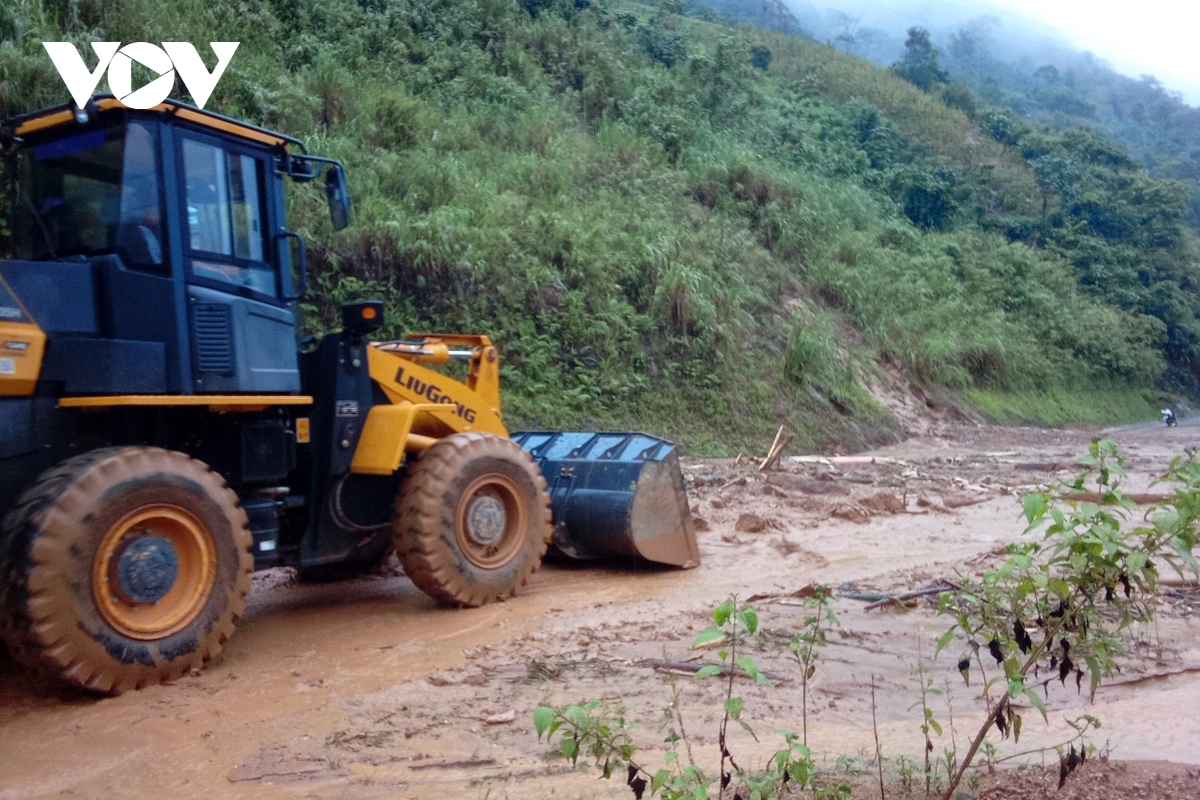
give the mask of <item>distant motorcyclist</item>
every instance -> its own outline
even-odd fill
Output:
[[[1168,408],[1164,408],[1161,412],[1163,422],[1169,427],[1177,426],[1177,420],[1172,410]]]

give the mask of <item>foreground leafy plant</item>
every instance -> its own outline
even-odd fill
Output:
[[[1129,529],[1129,519],[1136,506],[1119,488],[1125,472],[1115,441],[1105,440],[1092,443],[1088,456],[1078,462],[1085,469],[1071,485],[1025,496],[1022,504],[1028,533],[1043,527],[1042,540],[1009,545],[1006,562],[960,592],[943,596],[939,612],[954,615],[955,622],[938,641],[939,652],[960,635],[967,641],[957,666],[969,686],[973,670],[981,681],[988,715],[948,781],[943,798],[951,798],[994,724],[1003,737],[1020,738],[1022,719],[1012,700],[1023,697],[1045,717],[1049,685],[1057,678],[1063,687],[1073,677],[1078,692],[1087,677],[1090,697],[1116,667],[1115,656],[1124,650],[1117,634],[1133,624],[1151,621],[1154,611],[1150,601],[1156,591],[1161,567],[1182,575],[1185,568],[1200,575],[1193,553],[1200,510],[1200,465],[1191,454],[1174,459],[1163,481],[1176,484],[1172,495],[1149,510],[1143,523]],[[1072,745],[1063,759],[1063,780],[1082,758]]]
[[[738,653],[747,640],[757,636],[760,622],[755,608],[731,598],[718,605],[712,612],[713,625],[699,634],[692,643],[694,648],[718,644],[720,664],[708,664],[696,671],[696,679],[724,677],[723,713],[718,732],[719,764],[718,797],[723,798],[732,787],[736,797],[764,800],[781,796],[788,785],[804,790],[812,787],[816,772],[809,750],[795,733],[782,731],[785,746],[776,751],[762,771],[742,769],[729,749],[729,722],[734,722],[758,740],[743,716],[744,700],[734,693],[736,679],[748,678],[757,683],[769,683],[752,656]],[[686,747],[687,758],[681,760],[678,745],[685,742],[677,695],[673,703],[679,728],[671,727],[665,741],[669,749],[664,756],[665,766],[652,772],[636,760],[637,749],[630,735],[631,726],[625,719],[624,710],[597,700],[563,707],[541,706],[534,711],[534,725],[540,740],[544,734],[548,742],[557,732],[562,755],[576,765],[581,754],[590,755],[606,779],[625,767],[626,781],[636,799],[640,800],[647,793],[669,800],[707,800],[715,778],[709,776],[692,760],[690,746]]]
[[[802,744],[807,748],[808,718],[808,697],[809,683],[816,671],[816,664],[820,652],[826,645],[826,628],[839,624],[832,608],[833,595],[828,586],[818,585],[812,588],[812,595],[804,599],[804,606],[807,611],[800,630],[796,632],[788,646],[788,650],[794,657],[801,668],[802,696]]]

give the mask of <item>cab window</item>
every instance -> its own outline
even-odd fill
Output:
[[[128,267],[153,271],[164,270],[156,141],[152,126],[136,122],[127,125],[99,128],[76,133],[23,149],[19,161],[14,249],[18,258],[41,260],[118,253]]]
[[[193,275],[198,278],[249,288],[260,293],[277,296],[275,273],[267,259],[263,190],[264,182],[263,162],[257,158],[188,137],[183,142],[183,163],[185,180],[186,228],[184,236]]]

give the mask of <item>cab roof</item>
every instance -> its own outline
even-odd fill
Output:
[[[285,149],[290,145],[299,149],[301,154],[307,152],[302,142],[295,138],[212,112],[203,110],[176,100],[169,99],[141,112],[147,114],[154,114],[182,120],[240,138]],[[5,122],[4,127],[17,137],[44,132],[61,125],[75,124],[75,107],[73,103],[64,105],[16,117]],[[128,109],[113,96],[97,96],[88,103],[89,108],[101,113]]]

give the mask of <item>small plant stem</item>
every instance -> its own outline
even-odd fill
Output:
[[[807,709],[808,705],[807,698],[808,681],[807,676],[807,665],[802,663],[802,742],[807,748]]]
[[[1050,750],[1056,750],[1060,747],[1064,747],[1078,740],[1083,744],[1084,735],[1082,731],[1073,736],[1069,739],[1059,744],[1046,746],[1039,748],[1009,755],[998,759],[994,759],[993,764],[999,764],[1003,762],[1030,755],[1044,753]]]
[[[930,758],[930,753],[932,749],[932,743],[929,736],[928,687],[926,683],[923,665],[923,656],[922,639],[918,637],[918,649],[917,672],[920,691],[922,715],[922,722],[921,729],[925,740],[923,748],[925,771],[925,793],[927,797],[930,795],[932,778]]]
[[[680,701],[680,691],[678,686],[673,684],[673,705],[679,728],[680,737],[684,743],[689,765],[695,766],[695,761],[693,755],[690,741],[685,730]]]
[[[1010,695],[1006,691],[994,710],[989,709],[989,714],[974,738],[966,755],[959,763],[958,768],[943,795],[943,800],[950,800],[977,752],[997,716],[1004,713],[1010,703]],[[1065,612],[1046,634],[1041,644],[1030,653],[1026,661],[1018,671],[1023,678],[1033,666],[1050,647],[1055,637],[1064,625],[1067,616]]]
[[[735,606],[735,620],[730,637],[730,668],[728,676],[723,715],[719,730],[720,768],[718,777],[719,785],[719,799],[724,800],[727,783],[732,783],[725,780],[726,773],[725,764],[729,751],[727,745],[727,729],[729,718],[729,701],[732,696],[735,671],[733,667],[736,663],[736,649],[739,636],[736,618],[736,603]]]
[[[871,680],[872,719],[876,751],[876,759],[878,771],[878,777],[881,796],[881,800],[886,800],[882,768],[882,756],[877,723],[875,688],[875,677],[872,673]]]
[[[797,651],[797,656],[802,668],[802,744],[807,748],[807,722],[809,673],[817,657],[815,649],[821,641],[821,624],[829,596],[823,586],[817,588],[815,610],[812,628],[802,646]]]

